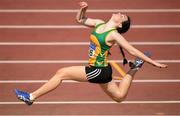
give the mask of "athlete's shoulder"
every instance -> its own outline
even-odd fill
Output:
[[[106,22],[100,19],[96,19],[96,23],[95,26],[97,26],[97,25],[105,23]]]
[[[124,37],[119,33],[118,32],[116,29],[114,32],[113,30],[110,34],[111,41],[112,40],[116,40]]]
[[[87,18],[82,24],[86,25],[84,26],[97,27],[95,26],[101,23],[104,23],[104,21],[100,19]]]
[[[118,37],[123,36],[119,33],[118,32],[117,30],[114,31],[110,34],[114,37]]]

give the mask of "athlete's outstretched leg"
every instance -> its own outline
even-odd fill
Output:
[[[35,99],[53,90],[58,87],[63,80],[73,80],[82,82],[86,82],[87,80],[85,70],[85,66],[73,66],[71,67],[63,68],[57,71],[57,73],[46,83],[38,89],[30,94],[22,91],[16,90],[15,91],[18,98],[23,101],[29,105],[31,105]]]
[[[85,72],[85,67],[83,66],[84,67],[78,66],[74,66],[72,67],[63,68],[59,70],[58,70],[56,74],[45,84],[41,87],[32,93],[33,99],[35,99],[48,92],[49,92],[57,87],[62,81],[63,80],[74,80],[82,82],[88,81],[87,80]]]

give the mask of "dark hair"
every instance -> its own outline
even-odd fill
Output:
[[[129,16],[127,16],[128,20],[123,22],[122,23],[122,27],[118,27],[117,29],[118,33],[122,34],[128,31],[130,27],[131,23],[131,20]],[[119,45],[119,48],[121,53],[123,57],[123,65],[128,64],[128,60],[127,60],[124,52],[122,47]]]
[[[128,31],[130,27],[131,21],[131,20],[129,16],[127,16],[128,20],[123,22],[122,23],[122,27],[118,27],[117,30],[120,34],[122,34]]]

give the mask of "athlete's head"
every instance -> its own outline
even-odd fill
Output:
[[[119,13],[114,14],[112,15],[112,19],[117,25],[117,31],[122,34],[123,33],[127,32],[129,30],[131,22],[130,17],[126,15]]]

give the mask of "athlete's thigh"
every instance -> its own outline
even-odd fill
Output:
[[[70,80],[81,81],[84,82],[82,81],[86,82],[87,80],[85,70],[85,66],[70,66],[72,67],[67,67],[62,69],[64,74],[63,80]]]
[[[119,88],[113,79],[111,82],[104,84],[100,84],[100,86],[105,93],[109,95],[109,96],[113,98],[113,97],[117,97],[119,94]]]

